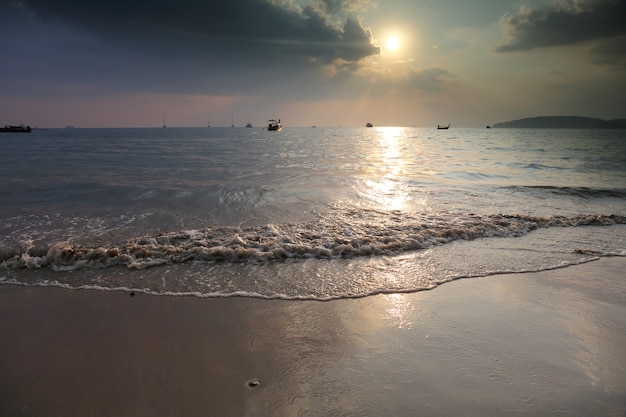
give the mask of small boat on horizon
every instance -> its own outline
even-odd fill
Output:
[[[268,125],[267,130],[270,131],[280,131],[282,128],[281,120],[280,119],[276,120],[275,119],[271,119],[269,120],[268,121]]]
[[[369,122],[367,122],[366,125],[366,127],[373,127],[373,124]]]
[[[6,126],[0,128],[0,132],[17,132],[28,133],[32,130],[30,126],[25,126],[22,124],[18,125],[4,125]]]
[[[253,127],[251,123],[249,122],[247,123],[246,123],[245,127],[247,128],[251,128]]]
[[[439,125],[437,125],[437,129],[440,130],[442,130],[449,129],[450,125],[449,123],[447,126]]]

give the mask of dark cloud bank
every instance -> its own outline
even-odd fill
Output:
[[[365,57],[380,53],[379,48],[371,44],[371,34],[354,18],[349,16],[348,10],[355,1],[316,0],[303,9],[288,1],[254,0],[153,0],[149,1],[109,0],[24,0],[19,2],[10,0],[9,4],[26,12],[36,20],[60,22],[98,36],[152,49],[183,54],[191,52],[197,57],[219,54],[221,58],[270,57],[277,59],[284,55],[316,62],[328,63],[337,60],[355,62]],[[344,13],[343,25],[335,24],[338,12]]]
[[[626,0],[580,0],[561,3],[559,7],[543,8],[524,8],[514,14],[507,15],[502,19],[502,23],[509,37],[509,42],[496,48],[496,52],[508,52],[528,50],[544,47],[571,45],[591,41],[598,41],[600,46],[594,48],[593,52],[596,56],[594,60],[598,63],[626,63],[624,44],[626,40]]]
[[[299,5],[290,0],[0,0],[0,49],[7,58],[0,66],[0,77],[5,91],[17,93],[35,92],[39,95],[87,96],[95,91],[113,95],[119,92],[205,93],[217,95],[251,94],[279,96],[287,93],[304,97],[322,93],[321,89],[301,81],[321,78],[320,67],[332,65],[346,72],[357,70],[365,57],[381,53],[373,43],[370,31],[362,25],[354,13],[367,5],[369,0],[307,0],[307,6]]]

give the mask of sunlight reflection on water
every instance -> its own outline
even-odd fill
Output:
[[[378,149],[380,152],[373,152],[369,157],[372,168],[363,182],[357,183],[358,193],[362,196],[376,204],[376,208],[388,210],[403,210],[407,208],[411,199],[410,188],[402,179],[406,172],[406,167],[409,163],[404,157],[401,146],[401,140],[407,136],[406,128],[398,127],[383,127],[376,129],[378,144],[371,149]]]

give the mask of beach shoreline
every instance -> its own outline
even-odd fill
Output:
[[[566,268],[535,273],[513,274],[458,280],[427,291],[409,294],[384,294],[358,299],[326,301],[290,301],[232,297],[208,299],[189,297],[155,296],[122,292],[0,285],[0,416],[180,416],[411,415],[420,416],[479,415],[483,416],[524,415],[623,416],[626,412],[626,283],[623,276],[626,258],[614,257]]]

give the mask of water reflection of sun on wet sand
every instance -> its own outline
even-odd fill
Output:
[[[386,299],[389,303],[386,319],[393,323],[393,327],[408,329],[412,328],[414,323],[413,324],[412,318],[415,313],[415,305],[409,301],[405,294],[387,294]]]

